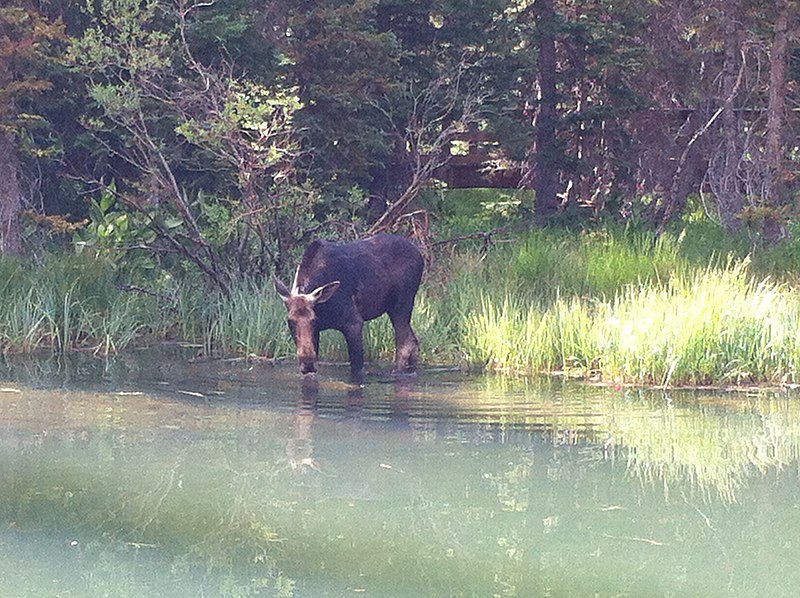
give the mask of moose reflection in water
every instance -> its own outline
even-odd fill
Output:
[[[323,472],[324,466],[315,458],[313,429],[319,407],[320,397],[320,383],[316,377],[303,377],[300,386],[300,394],[292,418],[291,433],[287,439],[286,452],[287,467],[300,473]],[[380,425],[386,430],[387,423],[392,431],[411,432],[410,418],[411,398],[416,391],[413,378],[399,377],[391,384],[391,388],[387,387],[389,404]],[[343,420],[358,426],[371,418],[369,410],[365,410],[365,394],[363,385],[344,385],[345,393],[341,400],[344,415]]]
[[[419,356],[419,343],[410,323],[415,297],[421,281],[424,261],[417,247],[407,239],[394,235],[382,234],[367,239],[345,244],[316,240],[307,247],[290,288],[276,278],[274,284],[287,309],[289,327],[296,346],[302,374],[315,373],[319,351],[320,331],[334,328],[342,333],[347,344],[352,377],[357,380],[362,373],[364,357],[362,330],[365,322],[388,314],[394,328],[396,345],[395,370],[402,373],[413,368]]]

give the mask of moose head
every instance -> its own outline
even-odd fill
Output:
[[[340,286],[340,281],[333,281],[319,287],[308,293],[301,292],[298,287],[299,267],[293,281],[291,289],[278,279],[274,278],[275,289],[286,306],[288,314],[288,325],[292,336],[297,348],[297,355],[300,366],[301,374],[315,373],[319,349],[319,338],[320,330],[317,325],[316,306],[327,302],[336,292]]]

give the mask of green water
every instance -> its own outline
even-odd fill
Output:
[[[302,596],[795,596],[800,585],[800,487],[797,468],[800,443],[800,396],[783,393],[699,394],[598,388],[555,381],[511,380],[429,370],[406,380],[371,374],[361,388],[344,383],[346,370],[323,365],[317,384],[302,385],[293,364],[191,363],[168,354],[123,357],[108,365],[93,361],[8,363],[0,372],[0,596]]]

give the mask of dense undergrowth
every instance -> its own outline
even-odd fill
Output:
[[[549,230],[524,233],[483,253],[479,247],[451,246],[435,255],[417,300],[413,323],[422,342],[423,361],[517,373],[567,372],[612,382],[666,385],[795,382],[800,364],[800,291],[794,277],[797,261],[793,244],[749,255],[748,244],[720,236],[713,224],[692,222],[674,234],[603,230],[591,232]],[[118,285],[119,273],[103,259],[53,254],[37,264],[8,259],[0,260],[0,346],[3,352],[79,349],[105,355],[131,346],[169,339],[198,343],[211,356],[245,355],[288,356],[294,351],[286,330],[284,309],[269,283],[241,282],[228,297],[211,295],[198,284],[162,279],[157,292],[133,285]],[[393,335],[387,318],[368,324],[366,336],[369,359],[390,359],[393,349]],[[322,334],[323,359],[346,360],[346,348],[339,334],[331,331]]]

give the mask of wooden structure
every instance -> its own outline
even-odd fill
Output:
[[[477,187],[500,188],[517,188],[520,182],[521,174],[519,167],[497,167],[492,165],[509,161],[504,158],[499,141],[489,133],[473,128],[456,135],[447,149],[451,154],[446,163],[435,171],[434,178],[445,182],[449,188],[470,188]]]

